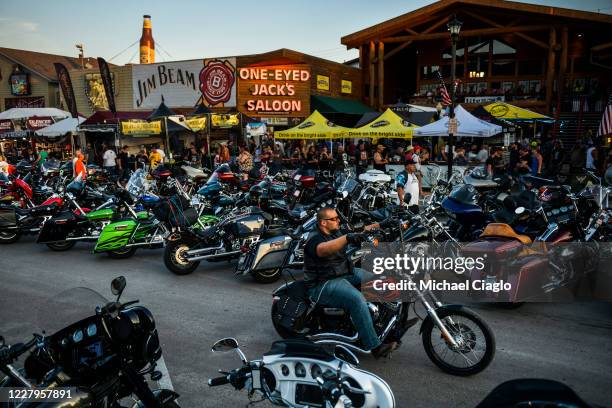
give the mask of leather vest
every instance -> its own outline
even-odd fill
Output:
[[[322,282],[339,277],[351,274],[353,267],[352,262],[346,252],[346,245],[342,250],[328,257],[322,258],[317,256],[313,257],[306,251],[304,253],[304,280],[309,288]],[[317,236],[322,236],[326,242],[337,238],[343,235],[339,230],[329,235],[323,234],[317,226],[316,232],[307,240],[306,246],[311,239]]]

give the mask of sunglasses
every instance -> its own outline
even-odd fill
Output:
[[[337,216],[335,217],[324,219],[323,220],[333,221],[335,222],[340,221],[340,218]]]

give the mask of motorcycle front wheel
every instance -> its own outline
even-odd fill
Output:
[[[433,319],[429,318],[424,321],[422,329],[422,339],[425,350],[431,361],[444,371],[452,375],[463,376],[469,376],[479,373],[489,365],[495,355],[495,339],[492,331],[489,327],[478,315],[464,307],[458,309],[442,308],[437,310],[436,313],[458,345],[456,350],[446,341],[441,331],[435,324]]]
[[[186,275],[192,273],[198,266],[200,262],[198,261],[189,261],[184,258],[185,254],[190,248],[188,244],[184,241],[179,239],[174,241],[168,241],[164,251],[164,264],[170,271],[178,275]]]

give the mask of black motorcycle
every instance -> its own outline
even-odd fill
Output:
[[[164,263],[171,272],[180,275],[184,275],[194,272],[201,260],[218,261],[235,259],[254,242],[258,240],[273,218],[258,207],[244,207],[234,209],[219,220],[216,224],[203,229],[191,227],[184,228],[169,237],[164,253]]]
[[[485,369],[493,359],[495,352],[495,340],[493,332],[482,318],[465,306],[444,304],[429,290],[421,290],[417,284],[409,302],[397,301],[397,296],[369,298],[368,306],[376,332],[381,342],[385,343],[396,342],[401,343],[401,339],[408,329],[417,323],[419,319],[423,321],[419,330],[427,356],[442,370],[453,375],[466,376],[475,374]],[[284,339],[303,338],[319,344],[342,345],[359,352],[368,353],[362,347],[356,330],[347,311],[343,309],[325,306],[310,298],[304,281],[293,281],[282,286],[274,291],[271,313],[272,322],[278,334]],[[420,310],[426,310],[426,316],[420,316],[416,310],[416,303],[421,303]],[[402,230],[405,225],[400,219],[397,229]],[[371,282],[361,284],[366,287],[373,286]],[[406,280],[413,281],[409,274]],[[410,311],[412,305],[413,314],[412,318]]]
[[[0,370],[7,376],[0,381],[3,386],[33,388],[39,391],[52,390],[63,391],[55,395],[65,404],[78,408],[108,406],[118,407],[123,399],[130,399],[132,408],[150,407],[171,408],[179,407],[177,402],[178,394],[167,388],[151,389],[145,377],[158,382],[162,380],[166,371],[154,318],[149,310],[143,306],[136,306],[137,300],[124,303],[118,302],[126,285],[124,276],[113,280],[111,286],[113,294],[118,298],[110,303],[96,292],[85,288],[76,288],[62,293],[53,299],[53,304],[46,307],[47,312],[55,315],[47,317],[48,325],[57,324],[64,318],[79,318],[50,336],[38,335],[24,344],[0,345]],[[96,308],[93,316],[86,317],[89,313],[74,307],[74,301],[101,302]],[[24,363],[24,370],[17,370],[12,364],[29,350],[31,351]],[[35,403],[23,403],[20,407],[40,406]],[[52,406],[67,406],[59,403]]]

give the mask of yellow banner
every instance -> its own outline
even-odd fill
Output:
[[[317,89],[322,90],[329,90],[330,88],[330,81],[329,76],[319,75],[317,75]]]
[[[161,121],[155,121],[151,122],[143,121],[121,121],[121,133],[125,135],[156,135],[161,134]]]
[[[352,82],[347,80],[342,80],[341,83],[341,92],[347,94],[351,94],[352,92]]]
[[[189,127],[192,131],[198,131],[202,130],[206,128],[206,117],[203,117],[199,118],[189,118],[185,120],[185,125]]]
[[[228,127],[239,126],[239,118],[237,114],[231,115],[225,114],[216,114],[211,116],[211,122],[213,127],[227,128]]]

